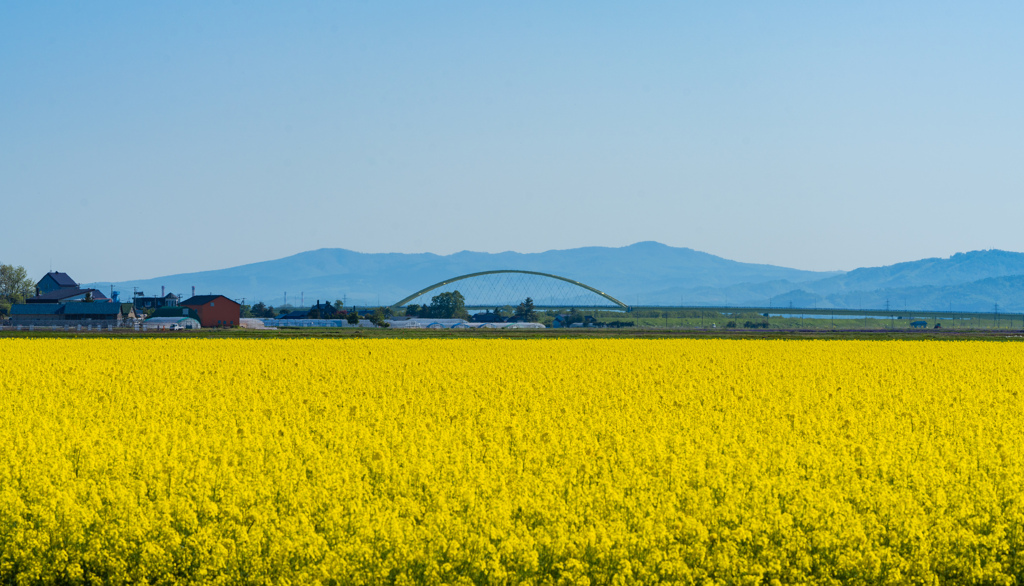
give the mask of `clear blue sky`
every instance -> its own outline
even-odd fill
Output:
[[[303,2],[5,2],[0,9],[0,262],[25,265],[36,279],[51,266],[84,282],[133,279],[234,266],[325,246],[372,252],[536,251],[584,246],[622,246],[645,239],[694,248],[736,260],[812,269],[853,269],[983,248],[1024,249],[1024,3],[933,2],[659,3]]]

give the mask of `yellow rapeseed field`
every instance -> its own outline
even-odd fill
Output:
[[[655,340],[152,340],[0,339],[0,583],[547,584],[794,584],[1023,584],[1024,575],[1024,346],[1014,343]]]

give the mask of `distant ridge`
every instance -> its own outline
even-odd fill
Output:
[[[819,272],[737,262],[687,248],[677,248],[654,242],[643,242],[620,248],[590,247],[525,254],[516,252],[486,253],[464,251],[449,255],[386,253],[361,253],[343,249],[322,249],[300,253],[284,258],[217,270],[114,283],[116,289],[130,292],[134,286],[150,294],[164,286],[169,292],[190,293],[194,284],[197,293],[220,292],[235,298],[257,299],[269,304],[280,305],[287,290],[289,303],[298,305],[300,291],[308,302],[323,299],[346,299],[350,303],[367,305],[390,304],[423,287],[454,276],[493,269],[518,269],[552,273],[574,279],[633,300],[639,295],[642,303],[666,302],[648,296],[651,292],[683,283],[717,287],[777,280],[803,283],[841,274],[836,272]]]
[[[996,304],[1005,311],[1024,311],[1024,253],[990,250],[959,253],[947,258],[931,258],[880,267],[862,268],[847,272],[815,272],[769,265],[736,262],[693,249],[673,247],[655,242],[642,242],[620,248],[590,247],[523,254],[514,252],[488,253],[464,251],[448,255],[388,253],[361,253],[343,249],[318,249],[278,259],[223,269],[112,284],[127,297],[134,286],[152,295],[163,286],[169,291],[189,295],[194,284],[198,293],[219,292],[248,303],[257,300],[279,307],[287,290],[289,304],[298,305],[302,293],[307,304],[320,300],[345,299],[349,305],[388,305],[425,286],[459,275],[495,269],[519,269],[557,274],[600,288],[632,305],[783,305],[854,308],[890,305],[896,307],[990,311]],[[92,283],[100,289],[109,283]]]

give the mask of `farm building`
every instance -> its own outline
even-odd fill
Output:
[[[36,284],[37,295],[26,300],[26,303],[62,303],[70,301],[84,301],[88,299],[96,301],[105,301],[109,299],[99,290],[90,288],[83,288],[65,273],[50,271]]]
[[[64,316],[65,320],[110,321],[115,323],[110,325],[119,325],[123,317],[119,303],[103,302],[83,303],[70,303],[64,304]]]
[[[15,325],[25,325],[42,324],[42,322],[52,322],[63,319],[62,311],[63,307],[61,304],[16,304],[11,306],[10,311],[11,323]]]
[[[11,320],[14,325],[37,325],[56,326],[88,324],[93,325],[119,327],[123,321],[123,316],[120,303],[98,302],[46,303],[16,304],[11,307]]]
[[[64,288],[58,289],[27,299],[26,303],[32,304],[37,303],[61,303],[77,301],[85,301],[88,299],[99,302],[105,302],[110,300],[102,292],[96,289],[84,289],[75,287],[73,288]]]
[[[241,308],[240,304],[222,295],[199,295],[190,298],[180,303],[180,306],[193,309],[198,314],[201,327],[227,327],[238,326],[240,321]]]
[[[498,314],[488,311],[474,314],[470,317],[470,321],[478,323],[497,323],[504,322],[505,318]]]
[[[78,289],[79,285],[68,275],[65,273],[51,271],[46,274],[37,284],[36,286],[40,295],[46,294],[63,289]]]
[[[134,297],[133,302],[135,309],[141,311],[147,309],[153,308],[174,307],[178,305],[178,296],[171,293],[158,297],[148,297],[144,296],[140,293]]]

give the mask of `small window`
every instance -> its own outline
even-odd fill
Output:
[[[214,302],[212,301],[211,300],[210,307],[214,307]]]

